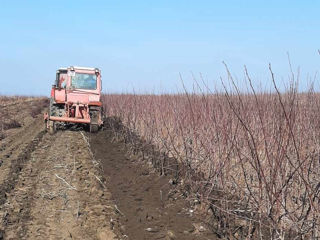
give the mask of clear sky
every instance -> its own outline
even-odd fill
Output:
[[[268,62],[272,63],[279,85],[287,81],[289,73],[287,55],[289,51],[294,70],[301,67],[301,77],[300,84],[302,89],[307,87],[308,76],[314,76],[320,65],[320,55],[316,52],[320,47],[320,1],[310,0],[259,0],[233,0],[217,1],[211,0],[184,1],[180,0],[144,1],[107,1],[58,0],[54,1],[16,0],[0,0],[0,94],[49,95],[57,67],[74,65],[99,67],[102,71],[104,90],[110,92],[129,92],[133,89],[137,92],[173,92],[182,87],[178,75],[180,72],[187,87],[192,85],[192,71],[197,77],[201,72],[210,86],[219,85],[221,75],[225,79],[224,61],[228,64],[233,74],[239,79],[243,79],[243,65],[246,64],[255,83],[261,82],[263,86],[270,86],[270,76],[268,72]]]

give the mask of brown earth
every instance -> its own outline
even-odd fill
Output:
[[[117,206],[118,212],[118,219],[121,225],[120,230],[123,236],[127,236],[127,239],[139,240],[150,239],[181,239],[186,240],[197,239],[201,240],[208,239],[217,239],[216,235],[207,230],[207,226],[202,223],[195,214],[195,209],[183,198],[179,192],[171,182],[170,176],[161,176],[147,163],[126,154],[125,145],[120,142],[112,142],[113,137],[111,131],[106,130],[94,135],[91,135],[90,142],[94,156],[102,163],[107,185]]]
[[[30,150],[33,140],[37,138],[38,134],[40,136],[40,132],[43,131],[43,126],[44,126],[41,115],[36,116],[36,118],[31,116],[31,109],[35,106],[37,106],[42,99],[27,98],[25,99],[21,99],[13,100],[10,104],[7,102],[4,104],[0,104],[0,128],[2,124],[12,120],[16,121],[22,126],[18,128],[14,128],[3,131],[5,138],[0,141],[0,185],[10,178],[9,172],[17,167],[10,167],[15,164],[19,165],[17,159],[23,157],[23,153]],[[1,201],[1,191],[0,193],[0,203]]]
[[[11,104],[7,103],[0,107],[1,119],[5,121],[13,119],[21,123],[21,127],[4,131],[6,137],[0,141],[0,239],[102,239],[106,240],[117,239],[116,235],[111,229],[111,222],[115,227],[114,231],[117,232],[117,222],[112,219],[115,214],[111,197],[102,180],[100,166],[93,157],[86,140],[86,133],[81,131],[60,131],[53,136],[45,132],[42,114],[34,115],[39,111],[31,111],[31,109],[37,109],[39,105],[39,99],[20,99]]]
[[[102,240],[123,239],[141,240],[146,239],[216,239],[216,236],[209,231],[207,226],[202,223],[196,214],[196,209],[185,200],[175,186],[170,183],[170,176],[161,176],[147,163],[136,157],[129,156],[123,143],[113,141],[112,131],[107,130],[101,131],[97,134],[90,134],[83,131],[62,130],[51,136],[45,132],[42,115],[29,110],[39,105],[39,99],[20,99],[10,105],[7,101],[0,109],[1,116],[16,120],[22,125],[18,128],[10,129],[5,131],[5,138],[0,141],[0,240],[5,239],[98,239]]]

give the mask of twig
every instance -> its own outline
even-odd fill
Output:
[[[117,206],[118,205],[114,205],[116,212],[118,212],[121,216],[125,216],[124,215],[119,209]]]
[[[94,175],[96,178],[101,184],[105,189],[106,187],[99,177],[98,177],[95,175]]]
[[[95,165],[99,165],[95,163],[97,163],[97,161],[95,159],[93,152],[91,150],[90,144],[88,140],[85,136],[81,130],[80,132],[81,134],[88,147],[88,150],[91,156],[92,160],[92,161]]]
[[[67,181],[56,174],[54,175],[68,185],[70,189],[76,190],[78,190],[67,182]]]

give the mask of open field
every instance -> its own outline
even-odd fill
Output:
[[[146,95],[114,94],[102,95],[107,117],[103,128],[98,134],[90,134],[81,127],[62,128],[53,136],[45,131],[42,113],[46,110],[48,102],[47,98],[1,97],[0,120],[1,131],[0,156],[0,239],[191,239],[316,239],[319,235],[320,157],[319,153],[320,145],[320,95],[312,90],[299,94],[294,86],[283,94],[275,87],[276,91],[257,94],[252,87],[252,93],[243,94],[239,92],[226,90],[225,94],[208,92],[186,93],[174,95]]]
[[[320,95],[312,90],[306,93],[298,93],[294,84],[284,93],[280,93],[274,83],[274,91],[258,94],[251,85],[251,81],[248,76],[251,92],[242,95],[235,86],[232,91],[226,89],[225,93],[212,93],[209,89],[195,93],[185,93],[177,95],[141,95],[125,94],[104,96],[105,108],[108,116],[117,116],[125,126],[122,136],[128,144],[132,146],[133,151],[143,155],[147,146],[152,146],[163,155],[162,160],[154,163],[161,173],[173,168],[168,159],[174,158],[180,163],[176,171],[176,180],[187,192],[187,198],[198,203],[197,209],[207,216],[207,221],[215,233],[222,238],[283,239],[315,239],[320,237],[320,160],[320,127]],[[142,147],[136,136],[142,140]],[[116,132],[120,128],[114,127]]]

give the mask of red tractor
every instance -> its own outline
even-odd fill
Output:
[[[90,132],[97,132],[99,128],[103,123],[102,118],[103,112],[102,108],[101,95],[102,82],[101,81],[101,72],[98,68],[78,67],[69,67],[67,68],[61,68],[57,70],[55,84],[52,86],[50,102],[49,113],[45,113],[44,118],[46,122],[46,126],[49,132],[53,133],[56,131],[57,123],[76,123],[87,124],[90,128]]]

